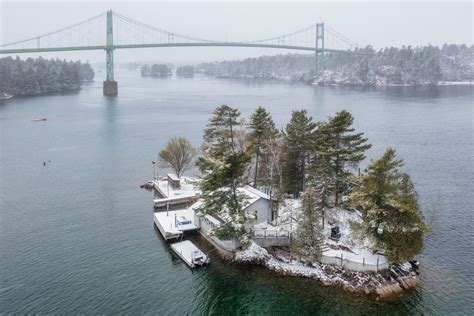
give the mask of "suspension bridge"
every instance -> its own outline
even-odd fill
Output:
[[[108,95],[118,95],[118,85],[114,78],[114,50],[121,49],[164,47],[246,47],[283,49],[314,52],[315,61],[314,66],[315,74],[324,70],[325,53],[361,54],[355,50],[358,45],[329,26],[322,23],[318,23],[297,31],[279,36],[253,41],[227,41],[210,40],[171,32],[153,27],[110,10],[106,12],[82,22],[45,34],[37,36],[24,40],[0,45],[0,54],[42,53],[50,52],[73,51],[104,50],[106,54],[106,78],[103,84],[103,94]]]

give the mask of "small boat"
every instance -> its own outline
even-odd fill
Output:
[[[209,257],[205,254],[199,249],[190,241],[186,240],[178,243],[171,244],[171,248],[189,267],[193,268],[207,264],[210,262]]]
[[[38,122],[45,121],[48,119],[46,118],[39,118],[37,119],[33,119],[32,122]]]

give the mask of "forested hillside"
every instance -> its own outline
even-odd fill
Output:
[[[89,63],[85,63],[54,59],[47,60],[41,57],[35,59],[31,58],[24,60],[18,58],[7,57],[0,59],[0,98],[7,98],[15,96],[24,96],[35,95],[45,93],[79,89],[84,81],[93,80],[95,74]]]
[[[326,54],[326,70],[314,76],[314,54],[291,54],[250,58],[239,61],[225,61],[217,63],[206,63],[196,66],[196,71],[211,76],[226,78],[247,78],[280,79],[302,81],[306,83],[328,84],[367,85],[373,86],[392,85],[436,85],[443,81],[470,81],[474,79],[474,63],[473,58],[474,46],[458,45],[444,45],[440,48],[435,46],[388,48],[376,51],[371,46],[358,50],[361,55],[337,54]]]

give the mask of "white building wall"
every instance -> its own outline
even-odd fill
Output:
[[[256,223],[269,222],[271,222],[271,214],[270,201],[266,199],[262,198],[261,198],[249,206],[245,209],[246,214],[251,218],[254,218],[252,217],[256,212],[257,216]]]
[[[195,220],[194,222],[197,227],[199,227],[202,234],[205,234],[210,238],[218,245],[224,249],[228,251],[235,251],[239,246],[240,248],[240,243],[239,241],[235,239],[229,240],[222,240],[214,236],[209,236],[208,234],[209,230],[210,230],[215,227],[215,224],[214,224],[208,220],[203,216],[201,216],[195,215]]]

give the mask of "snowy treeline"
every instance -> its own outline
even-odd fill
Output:
[[[177,76],[184,77],[192,77],[194,74],[194,67],[192,66],[179,66],[181,67],[177,67],[176,74]]]
[[[18,58],[7,57],[0,59],[0,96],[18,96],[35,95],[43,93],[54,92],[79,89],[83,81],[93,80],[95,74],[89,63],[85,63],[54,59],[47,60],[41,57],[35,59],[31,58],[24,60]]]
[[[435,85],[443,81],[468,81],[474,79],[474,62],[473,58],[474,46],[458,45],[449,45],[445,44],[441,48],[433,46],[392,48],[387,48],[376,51],[370,46],[358,50],[361,55],[328,53],[325,57],[325,71],[314,76],[314,55],[310,54],[303,55],[297,54],[291,54],[250,58],[239,61],[227,61],[201,64],[196,67],[196,71],[212,76],[228,78],[248,78],[281,79],[300,81],[307,83],[361,85]]]
[[[172,68],[169,66],[165,64],[154,64],[150,66],[145,64],[141,69],[141,76],[145,77],[149,76],[154,77],[167,77],[172,75],[172,71],[171,73]]]

